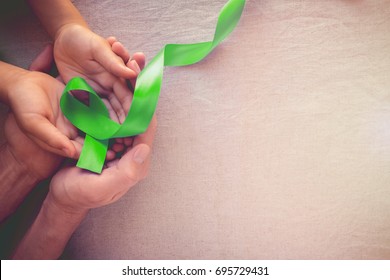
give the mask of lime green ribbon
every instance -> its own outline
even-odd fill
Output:
[[[124,122],[119,124],[109,118],[108,110],[100,98],[92,88],[87,84],[85,80],[79,77],[75,77],[68,82],[64,90],[60,103],[61,108],[64,114],[74,126],[86,133],[85,141],[77,166],[81,168],[89,170],[96,173],[101,173],[104,163],[108,147],[108,140],[112,138],[129,137],[140,134],[146,131],[153,116],[157,105],[162,82],[163,70],[164,66],[183,66],[197,63],[207,56],[213,49],[233,31],[239,21],[245,4],[245,0],[229,0],[222,9],[219,16],[213,40],[194,44],[166,44],[159,52],[141,72],[137,78],[136,86],[134,90],[133,98],[129,112]],[[71,95],[71,90],[81,90],[89,93],[89,106],[84,104]]]

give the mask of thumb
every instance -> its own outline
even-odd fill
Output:
[[[121,197],[133,186],[141,180],[144,168],[147,164],[147,160],[150,154],[150,149],[148,145],[144,144],[139,144],[126,153],[119,161],[107,168],[99,175],[94,174],[89,177],[89,183],[96,188],[104,199],[99,203],[100,206],[109,204],[117,200]],[[97,207],[95,204],[93,208]]]
[[[42,148],[49,151],[62,156],[73,158],[77,155],[77,151],[73,143],[50,122],[50,121],[43,117],[34,117],[36,118],[31,118],[28,125],[24,125],[26,131],[31,139],[35,142]]]
[[[110,73],[118,77],[129,79],[135,78],[138,74],[136,72],[128,68],[124,63],[122,59],[113,52],[109,44],[106,40],[102,39],[104,44],[99,45],[94,53],[94,59],[106,69]]]
[[[134,147],[130,150],[120,159],[118,163],[117,170],[122,173],[124,177],[135,183],[142,179],[144,171],[145,166],[151,153],[151,149],[148,145],[144,144],[139,144]]]

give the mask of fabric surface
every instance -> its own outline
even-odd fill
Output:
[[[279,1],[265,0],[249,0],[237,29],[205,60],[193,66],[165,69],[162,91],[157,110],[158,127],[153,154],[153,162],[149,177],[132,189],[118,203],[92,211],[74,234],[66,249],[65,257],[76,259],[390,259],[390,1],[380,0]],[[115,35],[131,52],[142,51],[151,59],[165,43],[187,43],[207,41],[212,38],[219,10],[225,4],[224,0],[145,1],[127,0],[74,0],[75,4],[95,32],[105,37]],[[7,20],[1,28],[0,50],[10,62],[25,67],[49,39],[34,17],[26,12]]]

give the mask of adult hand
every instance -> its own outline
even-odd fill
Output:
[[[43,149],[28,137],[24,133],[19,127],[16,122],[14,115],[10,113],[7,118],[4,128],[7,148],[10,151],[14,158],[23,168],[29,174],[25,174],[32,177],[38,181],[48,178],[58,167],[61,162],[62,157]]]
[[[156,128],[156,118],[154,117],[147,131],[144,133],[135,137],[133,143],[127,149],[126,153],[119,159],[114,160],[108,163],[100,175],[88,172],[75,167],[67,167],[62,169],[53,177],[48,197],[52,203],[65,212],[72,213],[82,213],[90,209],[106,205],[111,203],[117,200],[121,197],[133,186],[138,182],[146,177],[150,163],[151,148]]]
[[[36,219],[13,254],[13,258],[18,259],[54,259],[59,257],[70,237],[84,218],[89,209],[109,204],[117,200],[129,190],[129,188],[145,177],[149,167],[151,147],[156,125],[156,121],[154,118],[148,130],[149,131],[134,138],[134,147],[130,147],[123,157],[109,163],[100,175],[95,174],[75,167],[68,167],[61,170],[53,177],[48,194]]]

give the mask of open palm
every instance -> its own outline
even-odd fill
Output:
[[[83,77],[96,91],[99,94],[107,97],[117,114],[121,116],[122,121],[130,106],[132,95],[132,91],[127,87],[126,78],[133,84],[145,62],[144,54],[136,53],[131,61],[127,51],[121,50],[115,52],[115,46],[112,44],[119,44],[114,39],[106,40],[85,27],[78,25],[70,25],[62,28],[54,44],[54,58],[61,76],[65,83],[75,76]]]

